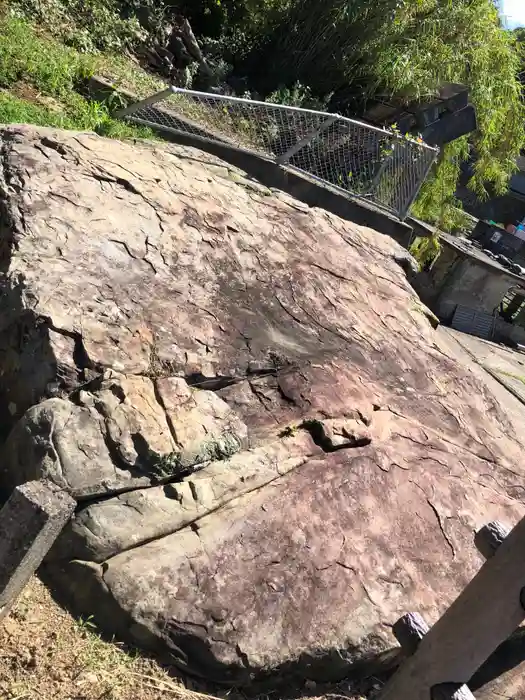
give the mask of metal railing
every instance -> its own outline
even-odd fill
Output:
[[[401,219],[405,218],[439,152],[421,141],[406,137],[392,130],[379,128],[356,120],[324,112],[171,87],[118,111],[116,116],[138,124],[191,134],[246,149],[272,159],[278,164],[294,168],[314,178],[374,204],[393,213]]]

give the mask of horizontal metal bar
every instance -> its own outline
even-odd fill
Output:
[[[148,97],[138,102],[132,104],[115,112],[113,117],[119,118],[123,118],[130,115],[144,107],[154,104],[167,98],[174,92],[174,88],[170,87],[166,89]]]
[[[390,130],[382,128],[357,120],[342,116],[338,114],[285,105],[211,93],[190,90],[173,86],[166,89],[117,111],[113,114],[117,118],[124,118],[143,108],[163,100],[174,94],[186,95],[193,98],[210,99],[231,103],[244,104],[248,106],[257,106],[275,109],[288,112],[309,114],[355,126],[386,136],[393,137],[416,144],[421,147],[438,153],[438,149],[410,138],[402,136]]]
[[[383,127],[378,127],[368,123],[346,117],[336,113],[331,113],[292,106],[254,100],[212,93],[201,92],[173,86],[172,89],[173,93],[206,99],[212,99],[226,102],[264,107],[297,113],[311,114],[325,118],[336,117],[338,121],[360,127],[386,136],[395,137],[401,140],[410,142],[427,149],[435,151],[439,150],[424,143],[420,143],[415,139],[403,136]]]

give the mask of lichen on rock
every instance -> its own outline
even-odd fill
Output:
[[[195,450],[189,453],[178,449],[167,454],[158,454],[151,451],[147,458],[147,472],[153,477],[164,480],[176,480],[191,473],[197,468],[209,462],[228,459],[242,448],[242,441],[233,433],[226,432],[219,436],[203,442]]]

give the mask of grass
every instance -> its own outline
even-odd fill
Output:
[[[134,127],[112,118],[108,104],[90,101],[81,96],[77,90],[86,79],[96,71],[98,57],[80,53],[41,33],[27,21],[5,15],[0,20],[0,123],[32,123],[37,125],[79,130],[91,130],[106,136],[117,138],[154,138],[153,131],[142,127]],[[109,59],[105,58],[105,63],[109,64]]]
[[[119,644],[103,641],[91,619],[77,620],[57,605],[46,587],[35,577],[27,587],[14,610],[0,628],[0,699],[5,700],[69,700],[75,699],[98,700],[201,700],[204,696],[188,688],[170,675],[169,670],[137,653],[131,653]]]

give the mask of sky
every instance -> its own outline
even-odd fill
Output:
[[[525,0],[501,0],[501,8],[502,14],[507,18],[507,26],[511,29],[520,26],[525,26]]]

